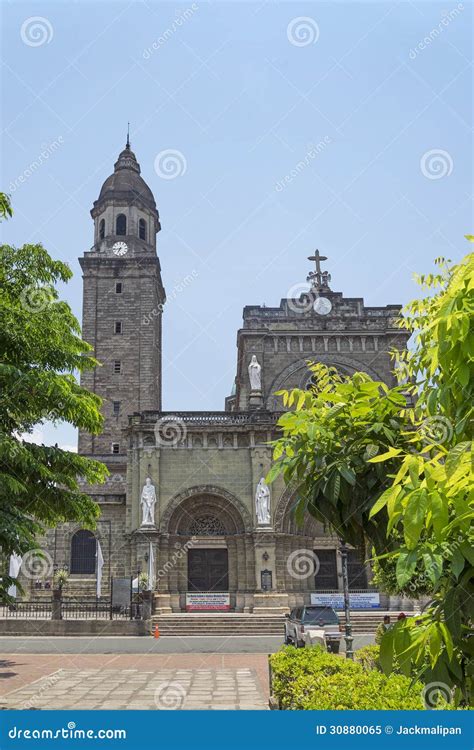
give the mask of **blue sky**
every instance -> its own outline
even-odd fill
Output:
[[[52,255],[69,262],[76,276],[63,293],[80,318],[82,282],[77,258],[93,244],[90,209],[125,142],[127,121],[131,121],[131,140],[145,179],[155,194],[162,222],[158,250],[169,301],[164,314],[164,409],[222,409],[236,370],[236,334],[245,304],[277,305],[290,289],[304,282],[310,265],[306,258],[317,247],[328,256],[333,288],[349,296],[364,296],[367,305],[404,303],[417,294],[412,273],[428,271],[437,255],[458,259],[468,250],[462,234],[472,230],[472,4],[451,2],[346,3],[212,2],[162,3],[148,2],[3,2],[2,111],[2,189],[11,193],[16,217],[3,226],[4,243],[42,242]],[[167,149],[177,153],[177,176],[164,178],[155,157]],[[75,431],[64,425],[56,435],[48,425],[42,432],[46,439],[74,445]],[[189,273],[194,280],[175,292]]]

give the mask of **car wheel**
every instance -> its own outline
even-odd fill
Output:
[[[285,645],[290,645],[292,642],[291,638],[285,633],[284,641]]]
[[[297,648],[304,648],[305,646],[305,642],[303,641],[297,641],[296,644]]]
[[[339,653],[340,643],[339,641],[336,641],[331,643],[331,642],[327,644],[327,651],[330,653]]]

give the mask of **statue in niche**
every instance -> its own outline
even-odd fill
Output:
[[[270,499],[270,490],[262,476],[257,486],[255,500],[257,521],[258,525],[269,525],[271,522]]]
[[[142,490],[141,496],[142,518],[142,526],[149,526],[155,524],[154,517],[154,512],[156,500],[156,494],[154,485],[151,483],[151,479],[147,478]]]
[[[252,357],[248,369],[251,391],[261,392],[261,366],[258,361],[256,355],[252,355]]]

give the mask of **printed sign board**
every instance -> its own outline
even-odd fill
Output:
[[[375,609],[380,608],[380,597],[378,592],[353,592],[349,594],[350,609]],[[342,592],[329,592],[327,593],[311,593],[311,604],[318,605],[329,606],[336,610],[344,610],[344,598]]]
[[[266,569],[261,571],[261,589],[264,591],[268,591],[272,589],[272,571]]]
[[[197,593],[186,593],[186,611],[228,611],[230,608],[230,598],[229,593],[221,592],[201,592]]]
[[[129,576],[128,578],[112,578],[112,607],[129,607],[131,602],[131,580]]]

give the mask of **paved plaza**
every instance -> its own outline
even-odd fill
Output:
[[[254,670],[247,668],[221,669],[206,668],[188,669],[172,669],[160,668],[156,670],[123,669],[61,669],[15,690],[2,700],[3,708],[32,710],[48,709],[157,710],[267,710],[268,703]]]
[[[59,654],[0,654],[0,708],[31,710],[57,709],[206,710],[266,710],[268,706],[268,663],[266,654]]]

